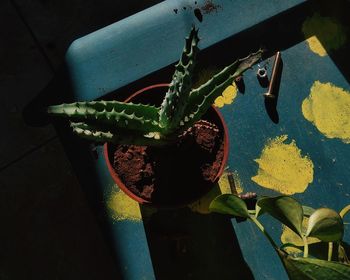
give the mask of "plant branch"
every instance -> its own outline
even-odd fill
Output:
[[[333,246],[333,242],[329,242],[328,245],[328,259],[326,260],[330,261],[332,260]]]
[[[343,219],[345,215],[349,213],[350,211],[350,205],[348,205],[342,209],[339,214],[341,217]]]
[[[303,236],[302,239],[303,239],[304,247],[304,255],[303,255],[306,259],[308,256],[308,250],[309,252],[307,237]]]

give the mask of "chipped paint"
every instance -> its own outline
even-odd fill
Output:
[[[330,83],[322,83],[316,80],[310,90],[310,95],[302,102],[302,112],[305,118],[316,126],[316,127],[322,134],[328,138],[337,138],[348,144],[350,143],[350,92],[345,90]]]
[[[313,181],[314,166],[312,160],[307,156],[302,156],[301,151],[297,146],[294,140],[289,143],[285,143],[288,137],[287,135],[283,135],[268,141],[261,154],[260,158],[255,160],[259,166],[257,174],[251,178],[253,181],[263,187],[274,190],[283,194],[291,195],[297,193],[303,193],[311,182]]]
[[[139,204],[128,196],[121,190],[113,190],[111,194],[108,196],[107,203],[108,213],[111,218],[116,221],[128,220],[135,221],[141,221],[141,214]]]
[[[237,87],[234,85],[230,85],[223,91],[222,95],[216,98],[214,104],[216,107],[221,108],[226,104],[232,104],[237,96]]]
[[[303,32],[309,47],[311,51],[321,56],[327,55],[327,51],[337,50],[345,44],[346,40],[346,33],[344,28],[338,21],[338,20],[333,18],[320,16],[317,12],[311,17],[307,18],[303,24],[302,29]]]
[[[212,200],[216,197],[221,194],[232,194],[227,175],[229,174],[225,171],[222,176],[220,178],[218,182],[218,185],[212,189],[209,193],[200,199],[189,205],[188,206],[192,211],[197,213],[204,214],[208,214],[210,213],[209,208],[209,206]],[[239,176],[237,171],[236,171],[232,173],[234,178],[235,184],[236,189],[238,194],[243,192],[242,182],[239,178]]]
[[[286,247],[285,250],[289,253],[298,253],[302,252],[304,244],[302,239],[299,235],[294,232],[289,228],[283,224],[282,228],[281,241],[283,244],[290,243],[302,248],[299,249],[294,247]],[[306,232],[307,227],[308,223],[308,218],[304,217],[302,225],[302,232]],[[307,237],[308,244],[313,244],[319,242],[320,242],[320,240],[316,238],[312,237]]]

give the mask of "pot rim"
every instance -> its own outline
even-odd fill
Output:
[[[158,204],[145,199],[135,194],[130,190],[126,186],[115,171],[109,159],[108,152],[108,142],[106,142],[103,148],[103,152],[106,164],[110,174],[112,178],[119,188],[123,191],[130,197],[136,201],[141,204],[145,204],[157,206]],[[219,119],[221,124],[223,128],[223,134],[224,150],[222,162],[219,170],[213,182],[213,183],[217,182],[223,173],[228,159],[229,149],[229,134],[227,126],[222,115],[216,107],[212,105],[211,107]],[[160,83],[158,84],[151,85],[137,91],[125,99],[125,102],[128,102],[136,96],[146,91],[156,88],[164,87],[168,87],[170,85],[167,83]]]

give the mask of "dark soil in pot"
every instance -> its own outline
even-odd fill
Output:
[[[158,204],[176,205],[192,201],[199,197],[208,191],[215,180],[221,166],[223,158],[223,144],[222,137],[217,126],[206,121],[201,121],[181,136],[178,143],[170,146],[160,147],[150,147],[127,145],[119,145],[115,147],[114,160],[114,165],[115,170],[128,189],[137,195],[148,201]]]
[[[227,157],[227,150],[225,157],[224,142],[227,146],[227,138],[225,142],[224,128],[221,123],[219,117],[212,107],[203,118],[179,137],[179,141],[174,144],[165,146],[158,147],[127,145],[108,145],[108,158],[119,178],[123,183],[127,189],[137,196],[141,198],[140,202],[148,202],[158,206],[166,206],[170,207],[184,205],[197,199],[207,193],[213,186],[223,168],[223,162]],[[145,103],[144,95],[148,96],[147,104],[151,95],[148,92],[132,98],[132,102],[140,102]],[[157,105],[161,100],[164,95],[160,94],[156,94],[156,101],[151,102]]]

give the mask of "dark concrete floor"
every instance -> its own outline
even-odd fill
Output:
[[[26,105],[41,92],[55,75],[64,61],[64,55],[69,44],[75,39],[137,12],[161,1],[152,0],[148,1],[132,0],[124,1],[108,0],[3,0],[0,3],[0,107],[0,124],[2,129],[0,141],[0,280],[13,279],[117,279],[114,262],[94,215],[79,184],[53,127],[49,125],[42,127],[31,127],[24,121],[22,112]]]

